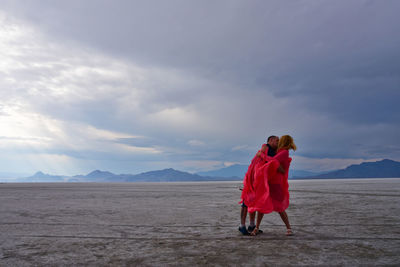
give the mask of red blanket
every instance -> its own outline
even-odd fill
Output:
[[[248,207],[248,211],[251,212],[258,211],[262,213],[269,213],[273,211],[280,212],[286,210],[289,205],[288,176],[288,172],[291,160],[288,150],[281,150],[272,158],[267,156],[267,150],[259,156],[257,154],[253,159],[250,165],[243,181],[244,185],[241,198]],[[280,165],[284,168],[285,173],[277,172]]]

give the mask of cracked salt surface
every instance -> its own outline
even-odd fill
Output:
[[[296,236],[286,237],[284,225],[276,213],[266,215],[261,226],[264,233],[255,237],[241,236],[238,229],[240,207],[237,203],[240,197],[239,182],[165,183],[60,183],[0,184],[0,266],[61,265],[134,265],[149,266],[172,265],[212,265],[216,266],[239,265],[247,266],[278,265],[344,265],[348,266],[379,265],[400,265],[400,179],[353,179],[349,180],[322,180],[290,181],[291,204],[287,211]]]

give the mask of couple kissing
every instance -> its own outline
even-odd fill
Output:
[[[289,157],[289,150],[295,150],[297,149],[292,137],[287,134],[281,137],[273,136],[268,137],[267,144],[263,144],[261,148],[253,158],[243,181],[243,188],[241,196],[241,222],[239,230],[243,235],[250,235],[254,236],[263,232],[259,228],[264,215],[273,212],[278,212],[287,229],[286,234],[289,236],[293,234],[286,211],[289,205],[289,195],[288,172],[292,158]],[[247,213],[249,213],[250,225],[246,229],[246,221]]]

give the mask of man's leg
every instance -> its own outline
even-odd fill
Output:
[[[241,210],[241,226],[245,226],[246,222],[247,212],[247,207],[246,205],[242,205]]]
[[[247,207],[243,201],[241,208],[241,225],[239,226],[239,230],[243,235],[247,235],[249,234],[246,228],[245,222],[246,224],[247,211]]]

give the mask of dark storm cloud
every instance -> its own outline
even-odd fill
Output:
[[[48,31],[55,38],[63,38],[85,43],[119,57],[146,65],[162,65],[174,68],[185,68],[214,79],[226,79],[230,82],[242,84],[248,89],[272,90],[279,97],[298,96],[309,108],[354,123],[376,123],[381,121],[398,122],[400,111],[394,100],[399,99],[399,84],[400,57],[397,53],[400,43],[398,11],[400,7],[399,1],[300,1],[292,2],[270,1],[144,1],[69,1],[27,2],[23,4],[13,1],[6,6]],[[166,102],[186,98],[172,95]]]
[[[398,11],[400,7],[400,1],[134,1],[3,1],[1,8],[42,30],[52,41],[81,46],[148,69],[168,69],[169,72],[155,77],[152,73],[144,82],[138,79],[123,83],[119,80],[99,80],[100,76],[67,82],[75,87],[96,89],[105,84],[112,90],[116,87],[139,88],[147,92],[127,99],[137,100],[137,109],[127,109],[131,114],[121,115],[120,107],[130,93],[128,89],[115,94],[101,94],[97,97],[77,100],[73,102],[56,102],[52,99],[37,99],[35,109],[63,120],[83,121],[97,127],[142,135],[146,138],[116,138],[116,142],[138,147],[163,147],[170,160],[182,160],[189,157],[195,160],[246,161],[267,135],[292,133],[301,147],[298,155],[314,158],[372,158],[391,157],[400,159],[397,137],[400,133],[400,108],[397,103],[400,98],[400,43]],[[187,121],[186,127],[163,123],[163,118],[193,111],[192,116],[181,118]],[[15,73],[20,78],[55,75],[54,68]],[[190,139],[200,139],[204,146],[190,146]],[[247,145],[247,150],[231,150],[234,146]],[[158,114],[156,119],[148,114]]]

